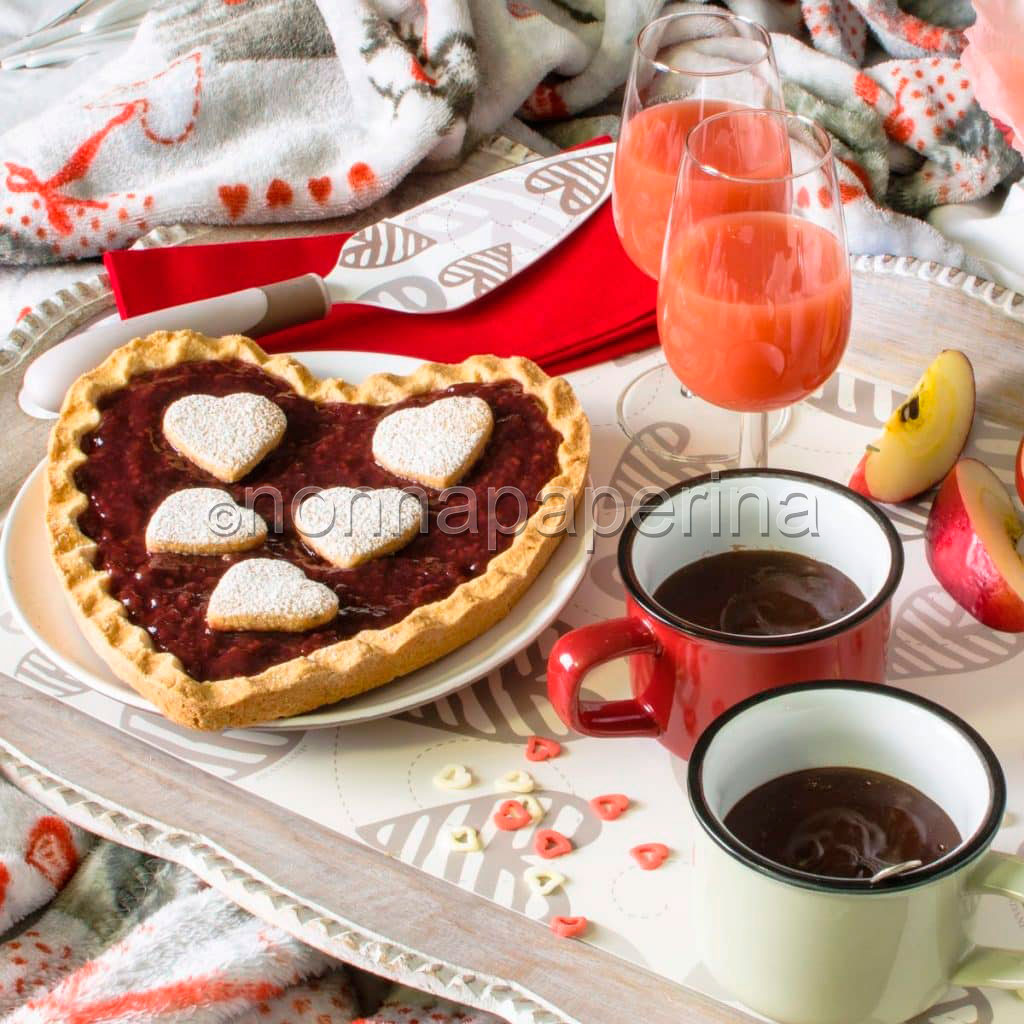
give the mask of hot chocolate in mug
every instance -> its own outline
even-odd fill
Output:
[[[717,719],[697,742],[688,766],[688,794],[699,824],[694,850],[692,926],[703,962],[719,984],[746,1006],[784,1024],[898,1024],[928,1009],[951,985],[1024,988],[1024,951],[975,947],[970,931],[981,893],[1024,900],[1024,859],[990,849],[1005,813],[1006,787],[1000,764],[985,739],[951,712],[923,698],[879,684],[825,681],[783,688],[745,700]],[[724,824],[731,809],[751,791],[788,773],[826,767],[868,769],[911,785],[945,811],[962,840],[936,860],[873,884],[868,878],[829,878],[782,866],[740,841]]]
[[[652,736],[681,757],[688,757],[699,734],[718,714],[750,695],[793,682],[828,677],[883,681],[891,619],[891,600],[901,578],[904,560],[901,540],[886,516],[871,502],[838,483],[802,472],[731,470],[690,479],[650,498],[625,527],[619,545],[618,562],[625,592],[626,616],[570,631],[557,642],[548,659],[548,695],[565,724],[590,736]],[[674,613],[654,598],[656,590],[676,571],[706,557],[736,551],[781,551],[805,556],[839,570],[860,589],[863,599],[842,617],[819,626],[781,635],[749,635],[701,626]],[[581,700],[580,691],[586,674],[601,663],[628,655],[632,698],[602,702]]]

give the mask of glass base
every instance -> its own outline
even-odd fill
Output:
[[[661,460],[685,465],[730,464],[738,462],[741,414],[712,405],[693,395],[683,388],[667,363],[663,362],[637,376],[620,394],[617,406],[618,423],[626,436],[649,454]],[[768,419],[768,440],[773,441],[785,430],[790,420],[790,410],[785,408],[770,413]]]

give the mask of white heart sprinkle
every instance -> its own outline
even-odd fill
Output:
[[[234,482],[243,477],[280,443],[287,425],[286,417],[277,405],[263,396],[250,393],[238,393],[220,397],[203,394],[188,395],[175,401],[166,409],[163,419],[164,434],[172,446],[192,462],[224,482]]]
[[[301,504],[295,516],[295,524],[308,546],[327,561],[340,568],[351,568],[369,560],[395,551],[409,543],[420,530],[424,519],[424,508],[417,496],[396,488],[364,489],[333,487],[309,496]]]
[[[210,628],[221,630],[276,630],[299,632],[324,624],[338,615],[339,601],[334,591],[318,582],[308,579],[300,568],[287,561],[264,558],[250,558],[232,565],[221,577],[209,600],[206,618]]]
[[[478,852],[482,850],[482,842],[477,830],[470,826],[458,826],[451,829],[449,833],[449,847],[456,852]]]
[[[535,865],[525,870],[523,876],[524,880],[532,892],[542,896],[546,896],[565,883],[566,878],[556,871],[539,865]]]
[[[426,406],[402,409],[385,417],[377,424],[372,441],[373,455],[380,466],[397,475],[439,489],[453,485],[463,476],[482,454],[493,429],[493,415],[487,402],[475,396],[453,396],[438,400]]]
[[[537,798],[531,795],[524,795],[520,801],[524,808],[529,814],[533,824],[537,824],[544,818],[546,811]]]
[[[510,792],[529,794],[535,789],[535,781],[528,772],[518,769],[507,772],[494,781],[494,790],[499,793]]]
[[[265,521],[252,510],[238,505],[227,491],[217,488],[187,488],[168,495],[159,505],[149,520],[145,533],[146,547],[149,552],[168,552],[190,554],[216,554],[250,549],[263,543],[268,535]]]
[[[467,788],[473,785],[473,777],[467,766],[460,764],[447,764],[433,777],[433,784],[438,788],[446,790],[458,790]]]

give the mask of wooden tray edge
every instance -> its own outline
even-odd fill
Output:
[[[195,833],[174,827],[119,805],[50,772],[0,736],[0,775],[50,810],[82,828],[105,839],[181,865],[252,914],[331,956],[396,982],[493,1013],[517,1024],[580,1024],[516,982],[482,975],[427,955],[368,930],[281,887],[220,846]]]

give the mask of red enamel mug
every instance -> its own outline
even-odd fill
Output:
[[[618,562],[625,592],[626,616],[569,631],[551,649],[547,673],[549,697],[563,722],[581,734],[602,737],[652,736],[677,755],[688,758],[700,733],[721,713],[747,697],[787,684],[811,680],[848,679],[884,682],[893,595],[903,572],[902,542],[889,520],[872,502],[834,481],[799,472],[736,469],[694,478],[657,494],[631,516],[619,541]],[[674,571],[701,558],[741,548],[794,551],[839,569],[859,586],[865,601],[840,619],[803,632],[768,636],[750,636],[710,629],[681,618],[654,601],[654,591]],[[588,673],[601,664],[628,656],[632,697],[618,700],[581,700],[581,687]]]

